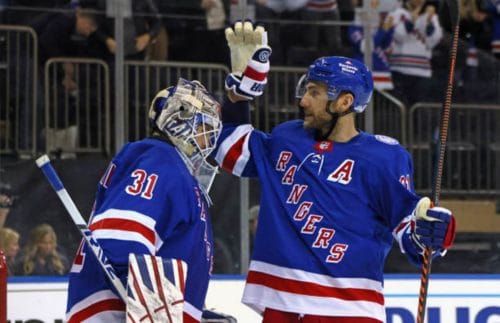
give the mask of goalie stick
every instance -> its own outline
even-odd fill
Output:
[[[447,139],[452,97],[454,73],[455,68],[459,35],[459,13],[458,0],[448,0],[444,2],[448,5],[452,34],[452,39],[449,64],[447,85],[441,115],[438,147],[437,148],[437,154],[438,158],[436,162],[432,196],[432,201],[435,207],[438,205],[441,188],[441,184]],[[417,319],[416,323],[423,323],[425,318],[426,305],[428,290],[429,278],[431,270],[432,258],[432,249],[426,248],[423,258],[423,262],[421,270],[421,277],[419,293]]]
[[[41,169],[54,190],[57,194],[75,224],[80,231],[89,247],[95,255],[107,276],[124,302],[126,301],[127,297],[126,289],[116,274],[114,269],[110,263],[98,241],[94,238],[86,222],[67,191],[52,165],[48,156],[47,155],[43,155],[36,160],[37,166]]]

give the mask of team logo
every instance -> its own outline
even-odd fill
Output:
[[[258,56],[258,61],[262,63],[264,63],[268,61],[271,53],[269,49],[268,48],[264,48],[260,50],[259,49]]]
[[[394,139],[394,138],[383,135],[375,135],[375,137],[378,141],[391,145],[395,145],[399,144],[398,140]]]
[[[333,143],[329,141],[319,141],[321,142],[317,142],[314,146],[315,150],[319,153],[330,152],[333,150]]]

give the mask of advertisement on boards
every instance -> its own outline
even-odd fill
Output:
[[[430,282],[428,296],[426,322],[431,323],[500,323],[500,275],[433,275]],[[25,280],[18,278],[8,282],[7,316],[10,323],[64,323],[65,314],[67,283],[66,279],[33,279]],[[240,302],[244,286],[244,276],[216,276],[211,281],[206,301],[206,308],[234,316],[239,323],[251,323],[260,322],[260,316]],[[420,283],[419,277],[415,275],[387,275],[385,282],[385,295],[387,319],[386,323],[416,323],[417,302]]]

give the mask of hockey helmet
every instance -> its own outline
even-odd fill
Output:
[[[214,149],[222,128],[220,117],[220,105],[216,99],[208,92],[202,84],[197,81],[190,81],[180,78],[177,85],[162,90],[156,95],[151,104],[149,112],[149,119],[153,128],[167,136],[177,148],[181,151],[191,164],[193,170],[197,170],[201,163],[206,162],[206,159]]]
[[[370,101],[373,90],[373,79],[370,70],[361,62],[355,59],[338,56],[330,56],[316,59],[309,67],[307,73],[301,77],[297,85],[296,94],[296,98],[302,98],[305,93],[307,82],[314,81],[325,83],[327,87],[327,92],[329,100],[335,100],[341,92],[350,92],[355,97],[351,108],[354,112],[359,113],[363,112]]]

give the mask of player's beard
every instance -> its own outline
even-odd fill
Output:
[[[303,119],[304,121],[302,126],[306,129],[311,129],[315,131],[315,138],[318,140],[323,140],[327,139],[335,127],[335,126],[340,115],[339,113],[335,113],[328,111],[328,107],[332,101],[329,101],[326,106],[324,112],[318,115],[314,114],[304,114]]]

